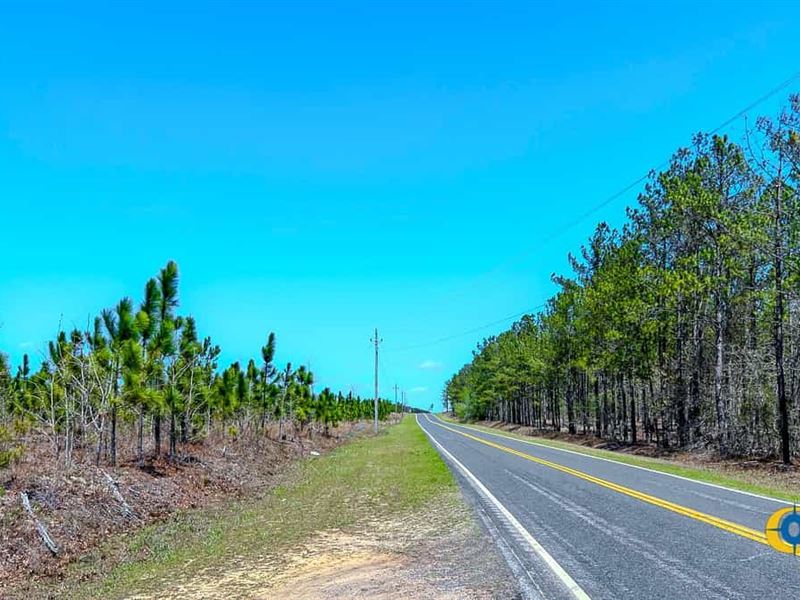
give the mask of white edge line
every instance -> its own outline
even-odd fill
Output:
[[[645,471],[671,477],[689,482],[719,489],[734,493],[741,494],[790,506],[794,505],[792,502],[764,495],[732,488],[683,476],[641,466],[629,464],[615,459],[597,456],[587,453],[558,447],[530,440],[519,439],[519,438],[458,423],[448,423],[434,414],[435,419],[440,421],[445,424],[463,427],[478,432],[522,443],[577,455]]]
[[[575,599],[582,600],[591,600],[589,596],[546,550],[493,494],[486,488],[482,482],[437,441],[421,424],[417,414],[416,419],[417,424],[441,453],[457,467],[458,467],[479,492],[497,508],[503,516],[507,520],[566,587]]]

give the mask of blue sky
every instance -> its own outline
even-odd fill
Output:
[[[662,161],[696,131],[714,127],[800,69],[796,44],[800,7],[791,4],[677,3],[647,4],[396,2],[174,3],[167,12],[160,3],[25,3],[0,7],[0,347],[16,365],[25,351],[36,357],[60,326],[78,325],[127,294],[138,301],[145,282],[170,258],[180,265],[182,312],[196,315],[200,330],[221,344],[225,362],[255,357],[269,330],[278,334],[278,360],[310,363],[320,384],[371,395],[371,332],[376,325],[383,336],[381,390],[387,397],[396,382],[419,407],[438,401],[444,381],[467,360],[479,338],[504,329],[500,324],[467,335],[453,336],[541,304],[553,291],[549,274],[567,270],[566,252],[577,250],[601,218],[620,225],[634,190],[577,225],[574,219]],[[772,112],[787,94],[782,94],[753,113]]]

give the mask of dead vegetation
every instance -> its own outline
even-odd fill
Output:
[[[81,559],[112,534],[129,531],[166,518],[178,511],[210,506],[232,499],[256,496],[273,486],[276,478],[296,458],[326,451],[366,429],[362,423],[340,425],[329,438],[309,428],[305,437],[292,441],[278,442],[265,437],[258,444],[218,433],[200,442],[188,444],[177,460],[149,457],[141,467],[132,459],[115,467],[95,466],[88,451],[85,462],[78,460],[68,469],[53,466],[46,440],[29,440],[24,458],[10,470],[2,471],[0,503],[0,597],[6,597],[20,584],[29,591],[36,581],[53,581],[63,577],[69,564]],[[53,540],[56,551],[44,544],[32,514]],[[27,512],[21,501],[22,493],[29,499],[31,512]],[[141,547],[141,558],[145,558],[149,550]]]
[[[356,598],[475,599],[497,598],[507,600],[517,597],[514,579],[494,543],[477,525],[451,474],[413,419],[406,418],[387,428],[378,436],[349,434],[354,440],[311,460],[294,461],[293,467],[275,475],[269,492],[257,497],[226,501],[209,508],[187,511],[154,525],[112,536],[109,542],[96,547],[68,569],[61,581],[48,580],[32,584],[22,582],[0,598],[140,599],[321,598],[336,600]],[[313,440],[304,442],[309,454]],[[349,437],[345,430],[339,441]]]

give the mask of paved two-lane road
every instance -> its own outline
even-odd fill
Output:
[[[766,545],[763,532],[767,517],[787,503],[538,444],[443,421],[431,415],[419,415],[418,422],[455,473],[516,574],[525,597],[601,599],[651,598],[668,599],[800,599],[800,558],[780,553]]]

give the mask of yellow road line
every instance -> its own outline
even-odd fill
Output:
[[[552,462],[488,440],[467,433],[446,425],[439,421],[428,418],[429,422],[443,428],[483,444],[541,465],[549,467],[645,502],[702,522],[763,544],[768,545],[765,533],[760,531],[677,504],[588,474],[584,472]]]
[[[683,476],[656,468],[656,465],[647,466],[621,461],[621,454],[615,457],[598,455],[583,446],[578,446],[570,448],[544,442],[522,434],[507,434],[499,432],[490,427],[467,425],[463,423],[456,423],[437,414],[434,418],[443,422],[452,424],[462,428],[532,446],[565,453],[576,455],[635,469],[690,482],[690,483],[723,490],[730,493],[741,494],[784,505],[795,506],[795,502],[772,496],[747,491],[687,476]],[[565,445],[572,445],[568,442],[561,442]],[[614,454],[604,450],[603,452]]]

